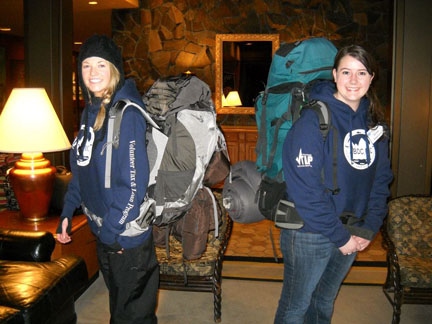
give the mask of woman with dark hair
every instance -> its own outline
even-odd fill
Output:
[[[144,104],[133,80],[124,78],[120,48],[107,36],[93,35],[82,45],[78,58],[78,74],[80,86],[85,100],[85,105],[78,134],[73,143],[70,155],[70,163],[73,176],[67,191],[58,229],[57,240],[61,243],[65,244],[71,241],[70,232],[72,217],[76,209],[81,206],[88,219],[91,230],[97,238],[97,252],[100,269],[109,292],[111,323],[153,323],[158,323],[155,313],[159,280],[159,270],[154,247],[151,225],[138,229],[128,225],[139,217],[140,205],[146,194],[149,175],[149,165],[145,143],[146,123],[138,109],[127,109],[123,114],[120,129],[121,134],[118,147],[112,150],[111,180],[109,185],[105,184],[107,144],[107,126],[110,112],[120,99],[127,99],[144,108]]]
[[[327,103],[331,117],[331,128],[325,140],[320,131],[317,114],[310,109],[304,111],[287,135],[283,150],[283,169],[288,200],[292,201],[304,224],[300,230],[282,229],[280,243],[284,261],[284,283],[274,323],[331,323],[334,302],[342,283],[358,253],[366,248],[379,230],[387,211],[387,202],[392,175],[389,158],[389,135],[384,119],[384,113],[371,86],[377,72],[373,57],[361,47],[355,45],[342,48],[336,56],[333,71],[334,82],[328,81],[318,82],[312,89],[309,97]],[[334,188],[334,170],[338,187]],[[333,153],[337,154],[335,164]]]

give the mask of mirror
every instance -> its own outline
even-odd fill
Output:
[[[215,52],[216,58],[215,101],[216,110],[218,114],[254,114],[254,101],[259,92],[264,90],[271,61],[274,54],[279,46],[279,34],[216,34],[216,48]],[[242,104],[236,107],[223,106],[222,101],[222,95],[227,96],[230,91],[238,91]]]

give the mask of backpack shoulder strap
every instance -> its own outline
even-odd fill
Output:
[[[116,150],[118,148],[120,136],[120,126],[124,111],[129,107],[134,107],[138,109],[144,117],[147,122],[152,126],[159,129],[159,127],[153,120],[150,116],[142,107],[128,99],[120,99],[114,106],[110,108],[109,113],[109,117],[107,131],[106,155],[105,174],[105,188],[110,188],[111,180],[111,168],[112,152],[113,146]]]
[[[331,113],[326,103],[318,100],[312,100],[304,107],[301,109],[311,109],[315,111],[319,119],[320,130],[325,141],[327,138],[329,131],[331,127]],[[327,188],[334,196],[340,192],[337,181],[337,148],[338,142],[337,133],[337,129],[333,127],[333,134],[332,138],[333,144],[332,162],[333,166],[333,172],[332,176],[333,182],[333,189]]]
[[[312,100],[305,106],[301,109],[311,109],[315,111],[319,119],[320,130],[324,139],[325,140],[326,140],[328,133],[330,129],[331,121],[331,115],[326,103],[323,102],[318,100]]]
[[[154,127],[158,129],[160,128],[155,121],[154,121],[146,110],[137,104],[133,102],[128,99],[120,99],[116,104],[116,105],[111,108],[109,112],[108,131],[109,132],[110,121],[112,125],[112,133],[113,135],[112,140],[112,144],[114,148],[118,148],[120,135],[120,126],[124,111],[129,107],[134,107],[139,110],[144,117],[147,123]]]

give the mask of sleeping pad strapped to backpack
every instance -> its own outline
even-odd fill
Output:
[[[330,113],[324,103],[315,101],[309,103],[308,96],[310,87],[318,80],[332,80],[332,69],[337,49],[330,41],[324,38],[311,38],[293,43],[282,43],[273,57],[269,72],[265,90],[258,95],[255,102],[255,113],[258,132],[258,138],[256,148],[257,157],[256,164],[257,171],[261,176],[260,184],[256,189],[254,204],[262,215],[269,219],[274,220],[279,201],[285,197],[285,186],[282,169],[282,147],[288,132],[294,122],[299,118],[301,110],[307,107],[316,111],[320,120],[321,128],[324,138],[327,134],[330,122]],[[230,192],[242,189],[233,182],[229,185],[227,177],[225,184],[230,186]],[[245,215],[239,215],[238,218],[251,219]],[[224,201],[231,195],[228,191],[224,197]],[[238,202],[231,205],[242,205]],[[236,195],[240,197],[244,195],[240,194]],[[255,221],[261,220],[255,217]]]

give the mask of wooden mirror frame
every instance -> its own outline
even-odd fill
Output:
[[[222,87],[223,77],[222,75],[223,71],[223,42],[227,41],[232,42],[257,41],[272,41],[272,58],[279,46],[279,34],[216,34],[215,55],[215,74],[216,78],[215,81],[215,95],[214,97],[216,110],[218,114],[255,114],[255,111],[254,107],[248,107],[226,108],[222,107],[222,93],[223,85]]]

